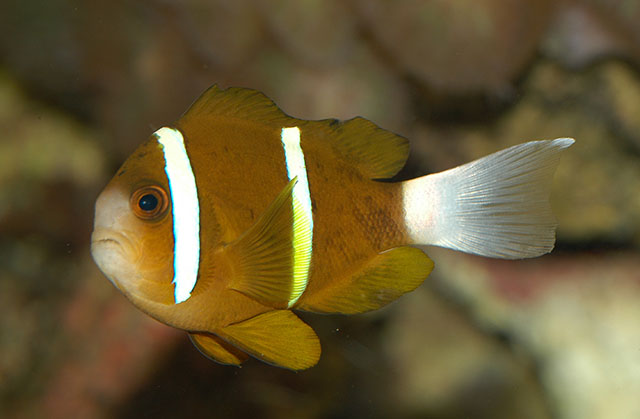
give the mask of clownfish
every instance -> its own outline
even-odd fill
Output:
[[[139,309],[163,323],[187,332],[195,346],[206,356],[222,364],[240,365],[251,356],[273,365],[294,370],[306,369],[318,363],[321,350],[318,336],[293,311],[353,314],[378,309],[419,286],[433,270],[433,261],[416,245],[434,245],[488,257],[512,259],[536,257],[553,250],[556,224],[548,200],[550,184],[562,150],[575,142],[569,138],[523,143],[449,170],[401,182],[379,181],[391,178],[405,165],[409,150],[408,140],[383,129],[365,119],[304,121],[286,115],[268,98],[254,89],[212,87],[205,92],[176,123],[159,129],[128,158],[97,199],[91,245],[92,257],[108,279]]]

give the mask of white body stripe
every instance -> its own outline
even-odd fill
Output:
[[[192,291],[196,284],[199,266],[200,248],[200,228],[199,203],[194,175],[184,143],[183,135],[176,129],[164,127],[156,131],[155,135],[163,150],[165,162],[165,170],[169,183],[173,220],[174,248],[174,268],[175,300],[176,304],[186,301],[190,296]]]
[[[282,128],[281,139],[284,149],[289,181],[297,177],[297,182],[293,189],[294,221],[293,245],[294,249],[294,274],[293,289],[289,302],[289,306],[294,305],[306,288],[312,253],[313,219],[310,193],[304,154],[300,144],[300,129],[296,127]]]

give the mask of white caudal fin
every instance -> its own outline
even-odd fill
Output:
[[[554,248],[556,223],[548,200],[552,178],[558,163],[561,151],[574,143],[569,137],[547,141],[534,141],[514,146],[458,167],[442,172],[403,182],[403,196],[407,229],[414,243],[439,246],[489,257],[512,259],[535,257],[549,252]]]

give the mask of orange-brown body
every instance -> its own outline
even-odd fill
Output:
[[[132,245],[138,255],[134,284],[125,283],[117,278],[131,275],[111,275],[113,282],[142,310],[164,323],[194,333],[204,333],[217,340],[215,335],[224,336],[224,328],[272,311],[285,308],[327,313],[354,313],[378,308],[417,286],[428,274],[432,266],[429,258],[420,259],[419,273],[412,275],[411,281],[394,286],[373,288],[376,284],[353,284],[377,254],[409,242],[404,226],[400,184],[379,182],[371,178],[390,177],[403,166],[409,150],[406,140],[378,128],[370,122],[360,118],[345,122],[331,121],[302,121],[284,115],[267,99],[250,91],[237,90],[230,104],[220,101],[220,91],[213,87],[213,105],[205,94],[174,126],[183,136],[197,185],[200,208],[200,265],[197,282],[189,299],[176,305],[173,300],[174,284],[172,218],[169,210],[162,218],[129,228],[143,239]],[[289,182],[281,138],[282,127],[300,128],[300,143],[305,155],[314,225],[311,262],[305,291],[291,307],[270,300],[264,301],[235,285],[242,269],[239,256],[229,249],[259,220]],[[129,196],[145,184],[152,184],[169,191],[169,183],[163,175],[163,160],[156,139],[152,136],[124,164],[102,195],[109,198],[113,195]],[[374,141],[370,143],[357,138],[360,133],[368,133]],[[376,160],[371,158],[381,153],[389,154]],[[238,101],[250,103],[246,109]]]

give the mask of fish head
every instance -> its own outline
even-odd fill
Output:
[[[168,182],[164,170],[162,151],[154,137],[141,145],[125,162],[98,197],[95,207],[94,228],[91,239],[91,252],[94,260],[103,273],[114,285],[137,305],[145,305],[149,303],[172,304],[174,288],[171,282],[173,277],[173,243],[171,204]]]

